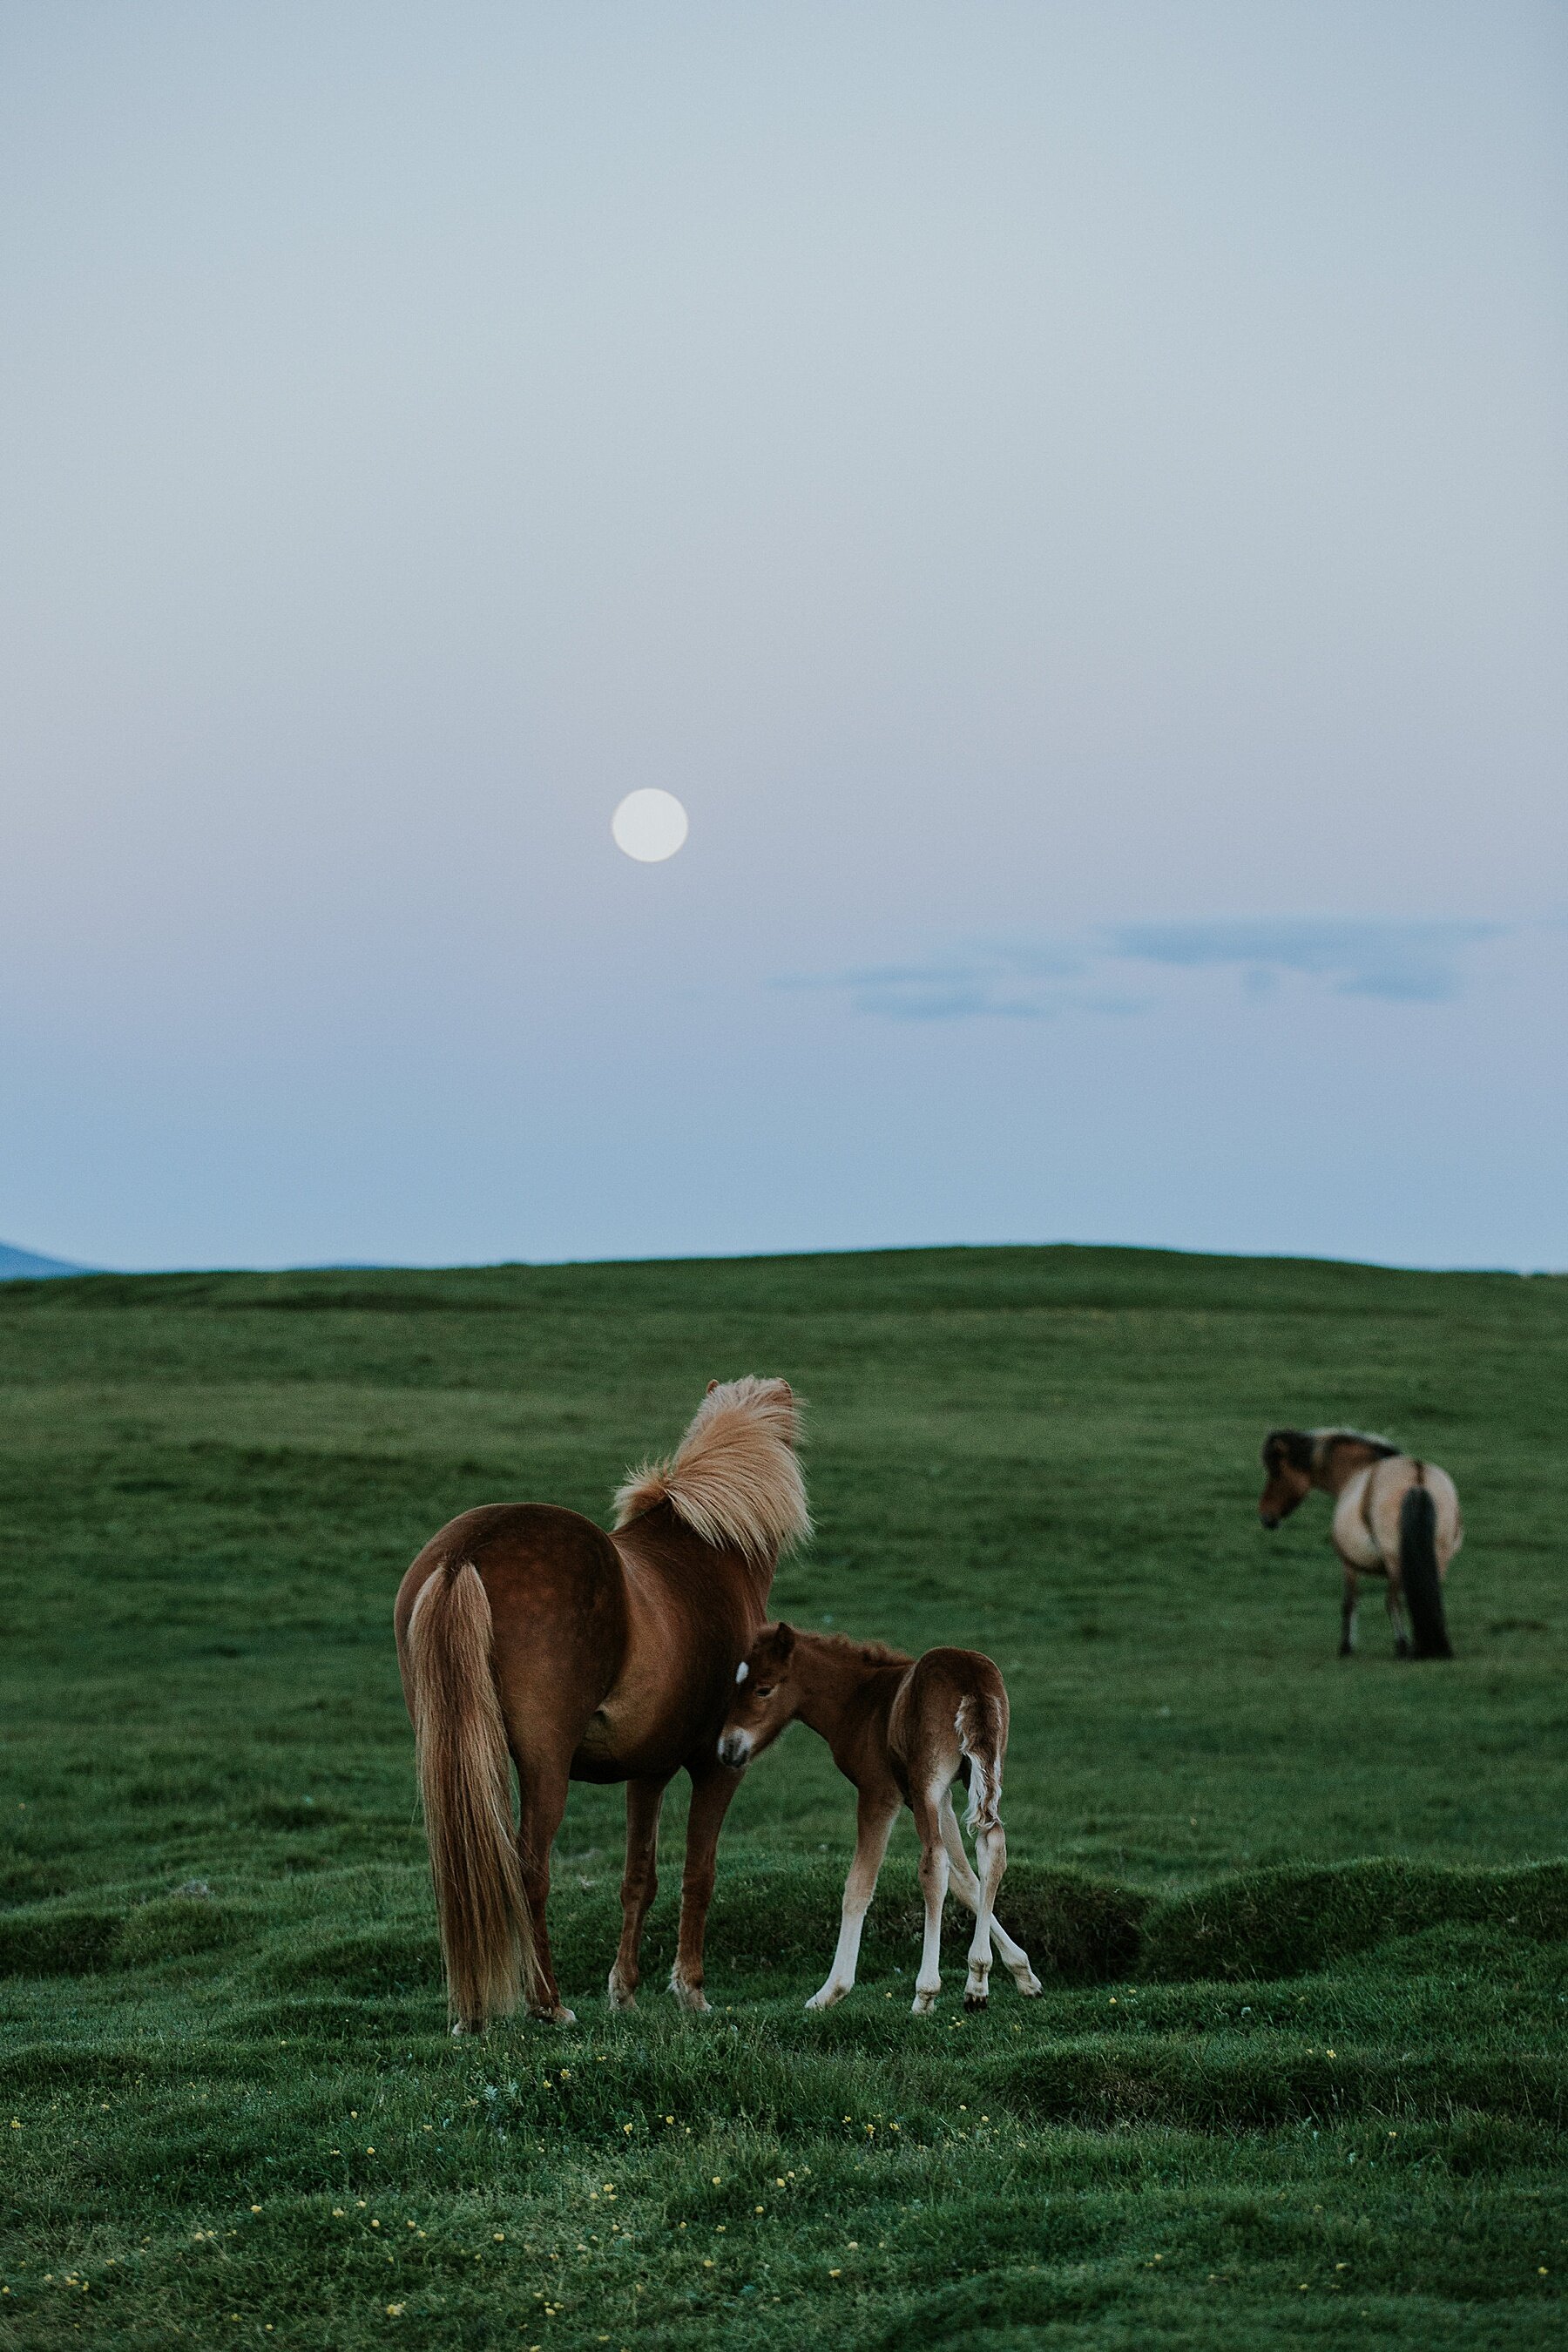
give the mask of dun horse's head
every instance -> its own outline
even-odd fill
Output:
[[[1264,1444],[1261,1456],[1268,1478],[1258,1507],[1264,1528],[1273,1530],[1299,1507],[1311,1489],[1312,1442],[1308,1433],[1289,1427],[1269,1433]]]
[[[794,1628],[783,1622],[763,1627],[737,1671],[735,1693],[717,1747],[721,1762],[738,1771],[766,1748],[793,1719],[800,1698],[794,1673],[795,1635]]]

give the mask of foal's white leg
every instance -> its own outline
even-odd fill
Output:
[[[937,1794],[916,1799],[914,1811],[921,1843],[920,1875],[925,1900],[925,1920],[921,1958],[911,2012],[917,2015],[931,2013],[940,1989],[940,1947],[942,1914],[948,1886],[949,1859],[941,1833],[940,1810],[941,1795]]]
[[[965,2009],[979,2010],[987,2006],[995,1894],[1005,1868],[1005,1837],[999,1822],[976,1832],[976,1856],[980,1897],[976,1909],[975,1929],[969,1954],[969,1969],[965,1990]]]
[[[863,1797],[858,1807],[857,1850],[845,1884],[839,1937],[827,1980],[805,2004],[808,2011],[823,2010],[841,2000],[854,1986],[863,1925],[899,1808],[897,1797],[890,1802],[868,1803]]]
[[[963,1844],[950,1791],[942,1802],[941,1819],[942,1838],[951,1861],[952,1891],[970,1911],[978,1916],[982,1888],[970,1864]],[[1042,1988],[1025,1950],[1003,1928],[993,1912],[990,1924],[991,1943],[1022,1994],[1029,1998],[1039,1994]]]

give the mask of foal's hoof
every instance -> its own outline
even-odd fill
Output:
[[[1026,1969],[1016,1975],[1014,1979],[1019,1993],[1026,1998],[1038,1997],[1042,1990],[1041,1981],[1031,1969]]]
[[[963,2004],[964,2010],[968,2014],[985,2011],[988,2008],[988,1994],[984,1993],[974,1994],[966,1992]]]
[[[676,1974],[671,1975],[669,1990],[682,2008],[692,2013],[709,2013],[710,2006],[700,1985],[693,1986]]]
[[[564,2006],[558,2004],[551,2008],[531,2009],[529,2013],[531,2019],[536,2022],[564,2026],[575,2024],[576,2021],[575,2013]]]
[[[923,2016],[933,2013],[937,1997],[935,1993],[917,1991],[911,2005],[911,2015]]]

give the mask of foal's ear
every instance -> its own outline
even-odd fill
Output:
[[[706,1394],[712,1394],[720,1385],[717,1378],[710,1380],[707,1385]]]
[[[793,1653],[796,1639],[795,1628],[786,1622],[780,1621],[775,1629],[773,1639],[774,1649],[780,1663],[786,1662]]]

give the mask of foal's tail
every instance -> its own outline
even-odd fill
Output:
[[[1451,1658],[1453,1654],[1447,1626],[1436,1540],[1436,1515],[1433,1496],[1418,1475],[1418,1482],[1407,1489],[1401,1502],[1399,1527],[1399,1574],[1414,1634],[1414,1654],[1416,1658]]]
[[[1001,1702],[994,1693],[984,1692],[966,1696],[960,1702],[955,1720],[962,1752],[968,1762],[970,1800],[965,1823],[973,1833],[998,1829],[1005,1734]]]
[[[406,1640],[418,1771],[452,2017],[456,2027],[481,2031],[491,2016],[513,2011],[525,1983],[531,1991],[537,1976],[531,1917],[524,1894],[513,1824],[509,1753],[493,1672],[490,1607],[478,1571],[471,1563],[454,1559],[435,1570],[419,1593],[407,1629]]]

